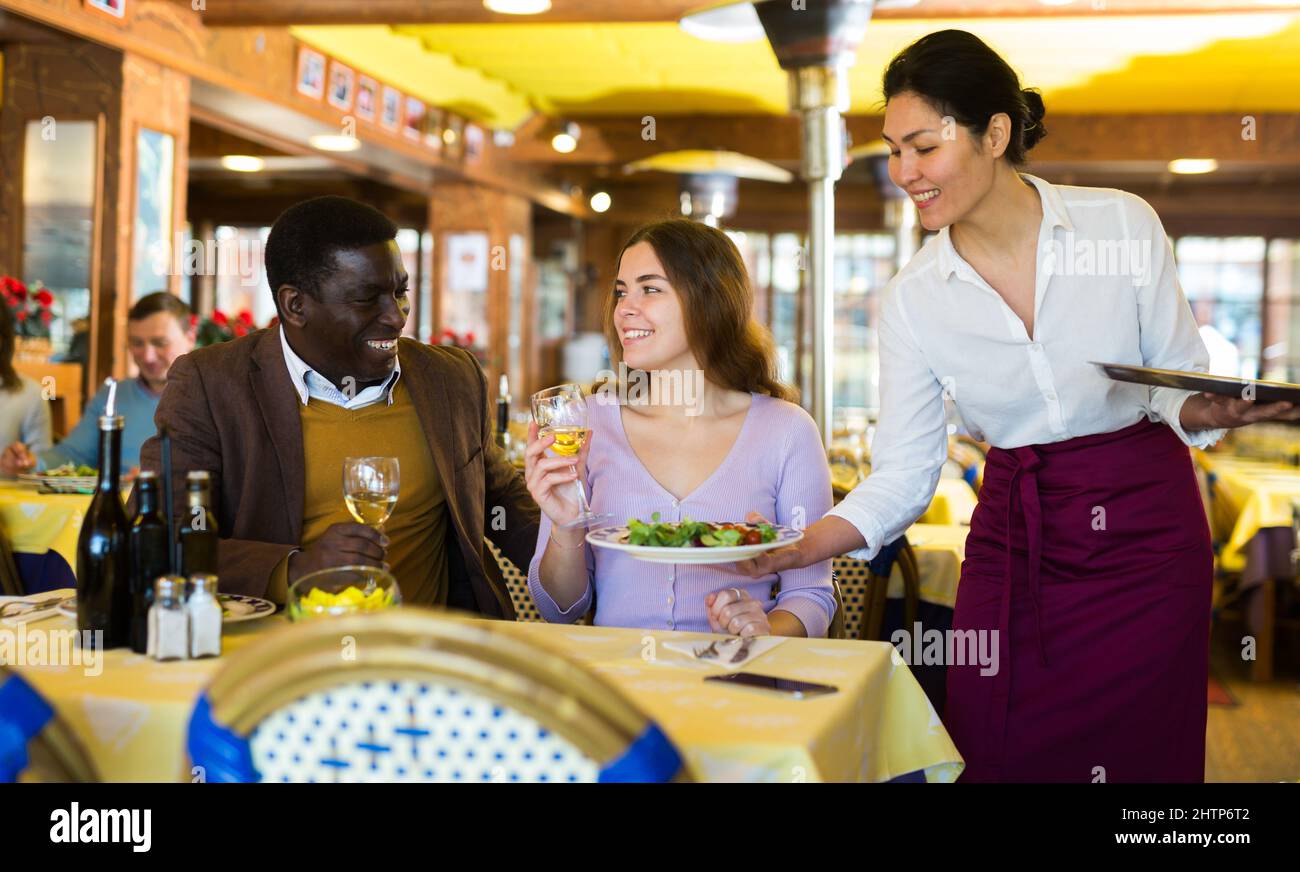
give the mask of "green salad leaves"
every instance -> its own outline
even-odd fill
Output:
[[[756,525],[738,524],[714,524],[692,520],[686,517],[679,523],[660,522],[660,513],[654,513],[649,524],[634,518],[628,521],[628,544],[639,546],[666,547],[730,547],[749,544],[769,543],[777,538],[776,528],[769,524]]]

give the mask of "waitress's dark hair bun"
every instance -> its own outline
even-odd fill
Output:
[[[1017,75],[1003,58],[970,32],[950,29],[929,34],[906,47],[892,59],[883,76],[883,91],[886,102],[904,92],[917,93],[943,115],[949,115],[976,135],[983,135],[993,114],[1006,113],[1011,120],[1013,132],[1004,155],[1014,167],[1026,163],[1026,152],[1047,135],[1043,120],[1045,108],[1041,95],[1034,89],[1022,89]]]

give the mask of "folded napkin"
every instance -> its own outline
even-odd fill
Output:
[[[0,596],[0,610],[6,615],[0,619],[0,624],[11,626],[42,620],[59,614],[58,609],[61,604],[74,597],[76,592],[72,589],[62,589],[18,597],[12,596]],[[34,609],[16,605],[7,604],[26,603],[26,604],[49,603],[40,608]]]
[[[746,654],[742,659],[732,662],[740,647],[742,640],[736,637],[682,641],[663,642],[662,647],[688,656],[700,663],[710,665],[728,671],[737,671],[751,662],[784,642],[784,638],[780,637],[765,636],[752,639]],[[700,656],[696,653],[703,650],[716,640],[715,650],[718,654],[714,657]]]

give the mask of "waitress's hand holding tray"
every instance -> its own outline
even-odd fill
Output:
[[[1208,374],[1201,372],[1166,370],[1123,364],[1092,362],[1106,375],[1114,380],[1197,392],[1200,396],[1191,398],[1184,405],[1181,423],[1185,429],[1231,428],[1264,421],[1300,421],[1300,385],[1287,383]]]

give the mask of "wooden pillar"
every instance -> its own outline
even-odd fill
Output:
[[[448,238],[461,234],[481,234],[486,239],[487,277],[485,308],[486,337],[475,336],[488,350],[487,371],[494,393],[499,376],[511,368],[512,307],[524,306],[523,316],[534,310],[525,302],[534,295],[533,272],[529,267],[532,248],[531,203],[523,197],[474,183],[457,181],[436,183],[430,198],[429,226],[434,236],[433,309],[434,342],[446,327],[463,332],[467,325],[454,323],[446,299],[455,271],[448,259],[457,253],[449,250]],[[516,356],[518,371],[509,372],[515,394],[529,382],[531,348],[524,345]],[[524,343],[532,331],[532,325],[521,318],[514,318],[513,325],[519,328],[519,342]],[[522,283],[517,301],[511,301],[512,280]]]
[[[126,315],[135,297],[161,290],[180,295],[182,277],[175,268],[174,246],[176,237],[184,229],[188,172],[189,77],[128,52],[122,59],[121,132],[119,139],[119,190],[123,193],[116,200],[116,245],[110,256],[116,268],[116,287],[121,289],[112,302],[111,335],[106,331],[100,334],[102,340],[110,344],[113,376],[120,378],[134,374],[135,370],[126,351]],[[171,205],[162,252],[141,251],[135,240],[139,179],[147,169],[142,162],[138,140],[146,130],[168,135],[172,140]],[[134,278],[140,256],[162,262],[149,266],[153,280],[148,286],[135,287]]]
[[[61,33],[32,30],[32,39],[4,46],[4,89],[0,125],[0,160],[6,169],[0,176],[0,271],[23,275],[23,172],[28,122],[39,122],[56,138],[59,123],[91,120],[97,124],[95,202],[89,261],[90,321],[90,356],[86,381],[91,387],[110,374],[121,378],[129,372],[125,333],[126,313],[131,304],[137,167],[137,136],[144,127],[173,136],[172,187],[168,247],[184,220],[187,171],[189,78],[149,61]],[[159,274],[159,287],[179,293],[181,276]]]

